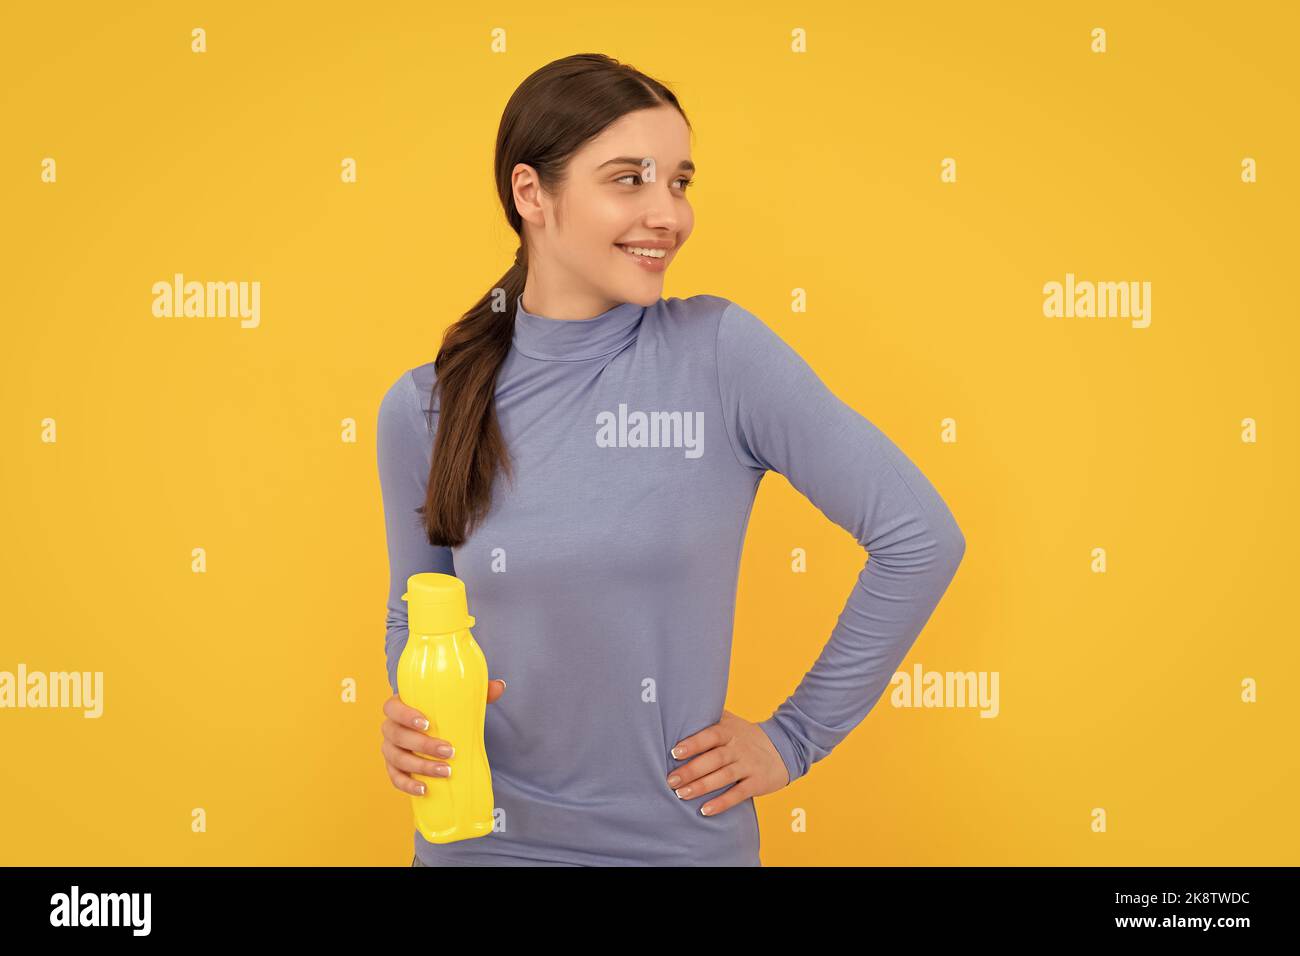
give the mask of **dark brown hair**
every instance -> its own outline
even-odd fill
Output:
[[[564,186],[570,156],[622,116],[637,110],[671,105],[686,118],[675,96],[665,85],[604,54],[578,54],[555,60],[529,75],[512,94],[502,115],[495,147],[495,184],[509,224],[521,240],[514,262],[497,283],[445,332],[435,363],[435,395],[439,416],[425,503],[419,510],[431,544],[446,547],[460,546],[490,509],[492,484],[499,468],[513,481],[511,464],[496,416],[495,395],[497,376],[512,343],[516,300],[525,287],[528,260],[522,220],[513,201],[512,170],[521,162],[535,169],[542,189],[553,196]]]

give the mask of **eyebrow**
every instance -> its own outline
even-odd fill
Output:
[[[643,165],[643,157],[622,156],[608,160],[596,167],[597,171],[611,165],[630,165],[640,167]],[[686,171],[692,173],[696,172],[696,166],[691,160],[683,160],[677,167],[679,171]]]

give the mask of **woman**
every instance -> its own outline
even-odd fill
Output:
[[[881,694],[953,577],[964,551],[964,536],[933,486],[883,433],[832,394],[804,361],[762,321],[737,304],[714,295],[662,299],[663,277],[692,231],[690,126],[671,90],[607,56],[590,54],[556,60],[525,79],[505,108],[496,145],[496,182],[509,224],[521,239],[514,266],[446,333],[436,360],[405,371],[384,395],[378,415],[378,454],[391,574],[386,647],[392,698],[386,702],[382,748],[393,785],[415,795],[421,785],[411,774],[441,774],[456,761],[437,756],[442,740],[396,697],[396,666],[408,636],[403,593],[411,573],[441,570],[465,581],[479,641],[493,675],[484,731],[497,811],[496,830],[487,836],[436,846],[415,832],[416,865],[761,865],[754,799],[804,775],[862,720]],[[741,546],[758,483],[775,470],[864,546],[870,554],[819,660],[770,718],[755,724],[724,710]]]

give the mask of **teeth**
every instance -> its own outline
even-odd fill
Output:
[[[667,250],[659,249],[649,249],[642,247],[636,247],[620,245],[621,248],[633,254],[657,258],[665,258]]]

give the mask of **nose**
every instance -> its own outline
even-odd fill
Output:
[[[646,191],[647,205],[645,212],[646,227],[672,231],[678,228],[680,217],[679,203],[681,198],[672,194],[673,186],[665,184],[663,188],[657,188]]]

